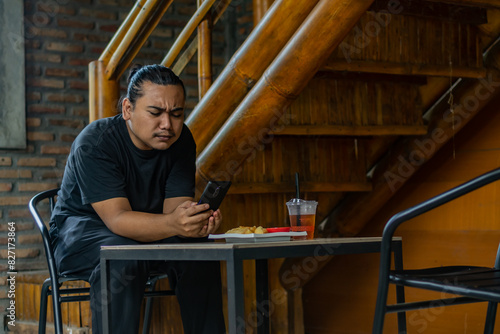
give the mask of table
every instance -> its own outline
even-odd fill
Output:
[[[101,277],[103,293],[108,290],[109,278],[109,261],[116,260],[171,260],[194,261],[226,261],[227,275],[228,320],[228,333],[234,334],[245,333],[245,329],[243,271],[243,260],[256,260],[256,275],[257,305],[264,305],[263,301],[268,301],[267,260],[273,258],[304,257],[310,261],[318,261],[326,256],[349,254],[374,253],[380,252],[382,238],[376,237],[363,237],[361,238],[328,238],[308,240],[299,240],[280,242],[252,243],[228,243],[218,242],[196,243],[120,246],[101,246]],[[392,242],[392,248],[395,258],[396,269],[402,269],[402,241],[401,237],[395,237]],[[261,308],[259,333],[269,333],[269,312]],[[103,333],[109,334],[109,316],[108,303],[103,303]]]

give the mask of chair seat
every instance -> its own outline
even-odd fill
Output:
[[[392,283],[402,285],[438,291],[444,291],[448,293],[486,300],[500,302],[500,269],[496,269],[487,267],[463,266],[446,266],[442,267],[429,268],[418,270],[411,270],[391,271],[389,279]]]

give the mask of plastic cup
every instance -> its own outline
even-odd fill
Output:
[[[302,237],[294,237],[294,239],[314,239],[315,222],[316,210],[318,202],[314,201],[310,201],[294,198],[286,203],[289,212],[291,231],[296,232],[306,231],[308,236]]]

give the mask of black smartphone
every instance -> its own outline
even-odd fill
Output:
[[[219,207],[229,188],[231,184],[231,181],[209,181],[200,198],[198,204],[207,203],[210,205],[210,210],[216,211]]]

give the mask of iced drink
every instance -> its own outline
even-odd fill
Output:
[[[314,239],[315,221],[317,202],[315,201],[308,201],[295,198],[286,203],[288,208],[290,220],[291,231],[296,232],[307,231],[307,237],[302,237],[301,239]],[[298,239],[295,236],[294,239]]]

